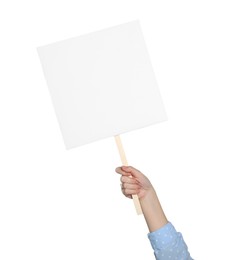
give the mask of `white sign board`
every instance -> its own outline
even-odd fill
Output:
[[[42,65],[44,74],[50,91],[53,103],[60,126],[65,145],[67,149],[75,147],[108,137],[113,136],[161,122],[167,119],[163,104],[141,30],[140,25],[138,21],[131,22],[88,34],[53,43],[43,46],[37,48]]]

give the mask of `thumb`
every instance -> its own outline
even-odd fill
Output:
[[[122,168],[121,166],[122,170],[132,175],[133,177],[138,178],[142,176],[143,175],[140,171],[135,168],[131,166],[122,166]]]

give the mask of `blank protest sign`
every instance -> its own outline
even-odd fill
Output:
[[[128,23],[116,26],[103,30],[38,47],[38,52],[61,130],[65,145],[67,149],[75,147],[108,137],[117,135],[161,122],[167,119],[163,104],[139,23],[138,21],[134,21]]]

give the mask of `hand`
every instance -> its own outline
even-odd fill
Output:
[[[132,195],[138,195],[143,213],[148,226],[150,233],[158,229],[167,223],[168,221],[162,209],[161,205],[159,201],[156,193],[152,185],[147,177],[142,173],[138,170],[131,166],[124,166],[116,168],[116,172],[122,175],[121,178],[122,193],[128,198],[132,198]]]
[[[116,168],[116,172],[122,175],[121,178],[121,185],[122,193],[127,197],[132,199],[132,195],[138,195],[139,199],[141,199],[145,197],[149,191],[153,190],[153,187],[148,178],[142,173],[138,170],[131,166],[124,166]]]

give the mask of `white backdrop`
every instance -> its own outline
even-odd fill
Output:
[[[245,259],[244,245],[245,219],[244,201],[245,193],[243,177],[245,172],[245,80],[244,75],[245,61],[245,9],[243,1],[142,1],[126,0],[56,1],[52,0],[32,1],[1,1],[0,8],[0,72],[0,256],[0,260],[32,259],[74,259],[135,259],[148,260],[154,258],[147,236],[148,231],[142,216],[137,216],[132,202],[121,195],[119,177],[113,170],[121,164],[114,139],[110,138],[74,149],[66,152],[35,47],[137,19],[140,21],[157,79],[166,108],[169,121],[125,134],[121,136],[129,163],[139,169],[149,177],[156,189],[168,219],[181,231],[194,259],[205,260]]]

